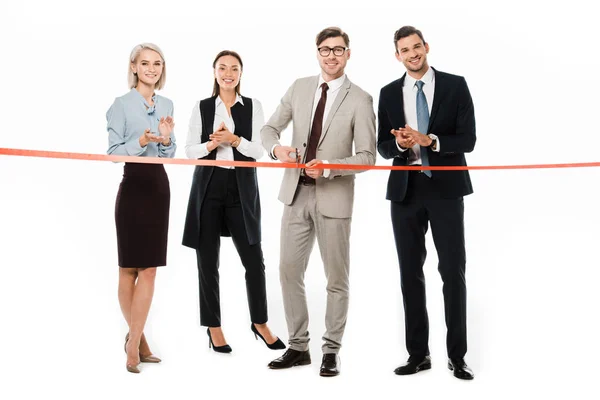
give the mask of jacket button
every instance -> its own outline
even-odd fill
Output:
[[[303,146],[306,147],[307,146],[306,143],[303,143]]]

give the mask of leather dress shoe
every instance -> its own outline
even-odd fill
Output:
[[[340,359],[338,355],[333,353],[323,354],[322,363],[320,369],[320,376],[326,377],[330,377],[339,375],[340,371],[339,366],[340,368]]]
[[[414,374],[420,371],[427,370],[431,369],[431,360],[430,356],[426,356],[422,358],[420,357],[416,357],[410,356],[406,364],[399,367],[394,370],[394,373],[398,375],[407,375]]]
[[[458,359],[448,359],[448,367],[453,373],[456,378],[466,380],[471,380],[475,377],[472,371],[465,362],[463,358]]]
[[[267,366],[272,369],[281,369],[288,368],[296,366],[305,365],[311,364],[311,360],[309,351],[299,351],[289,348],[282,356],[272,361]]]

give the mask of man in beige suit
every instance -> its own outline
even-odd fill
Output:
[[[280,276],[289,335],[289,348],[282,356],[269,364],[270,368],[277,369],[310,364],[308,322],[308,312],[304,283],[304,275],[316,235],[327,279],[326,331],[323,337],[323,358],[320,371],[320,376],[335,376],[339,374],[339,352],[347,318],[349,283],[349,238],[354,195],[354,175],[358,170],[326,169],[327,164],[353,164],[374,165],[376,153],[375,118],[371,96],[350,81],[343,72],[350,55],[348,35],[335,26],[319,32],[316,39],[317,55],[321,69],[321,75],[296,80],[288,90],[274,114],[260,132],[263,144],[272,157],[283,162],[296,162],[296,157],[306,162],[306,170],[286,169],[279,196],[284,205],[281,232]],[[290,146],[280,145],[281,132],[293,121],[293,134]]]

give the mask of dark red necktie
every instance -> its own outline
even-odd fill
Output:
[[[328,86],[326,82],[321,85],[321,96],[316,108],[314,116],[309,140],[306,153],[305,162],[308,162],[316,158],[317,146],[322,132],[324,112],[325,106],[327,99],[327,94]],[[306,180],[309,182],[314,182],[314,179],[306,176]]]

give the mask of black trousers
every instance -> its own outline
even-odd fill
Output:
[[[431,179],[417,171],[410,171],[406,198],[401,202],[391,202],[391,215],[401,274],[401,285],[404,303],[406,344],[409,355],[419,358],[429,354],[428,340],[429,328],[426,300],[425,282],[423,267],[426,257],[425,236],[430,222],[434,242],[439,258],[438,269],[443,282],[443,290],[447,335],[446,339],[448,358],[463,358],[467,351],[465,266],[466,262],[464,231],[464,207],[463,198],[443,199],[435,190],[435,186]]]
[[[243,218],[235,170],[215,167],[201,209],[199,246],[197,250],[197,256],[199,276],[200,314],[201,326],[217,327],[221,326],[219,285],[219,256],[221,229],[224,223],[228,229],[246,272],[245,277],[249,308],[252,322],[258,324],[266,323],[268,319],[265,274],[262,249],[260,243],[249,245]]]

